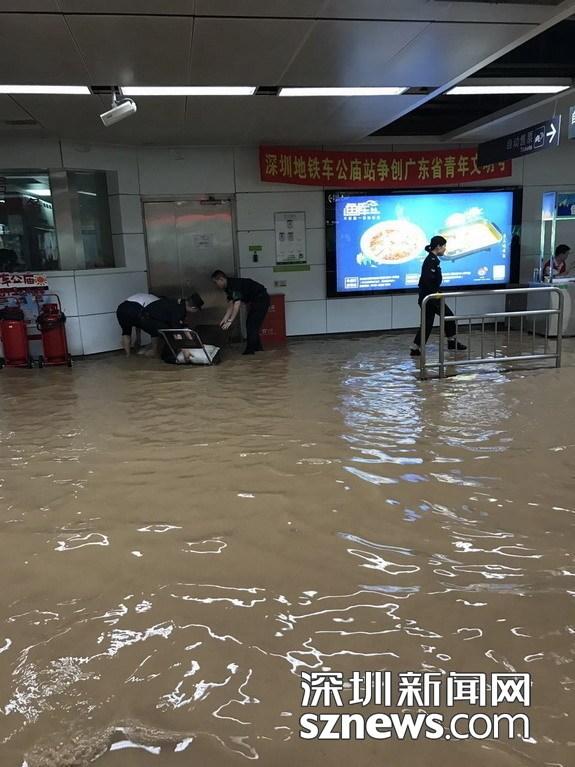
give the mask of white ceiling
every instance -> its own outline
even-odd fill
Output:
[[[548,26],[575,12],[575,1],[551,5],[419,0],[195,0],[0,0],[0,79],[7,83],[113,85],[209,85],[428,86],[443,90]],[[353,143],[362,141],[370,133],[418,106],[427,96],[409,96],[368,98],[288,99],[260,96],[241,98],[138,98],[138,114],[106,130],[98,115],[111,105],[104,97],[0,96],[0,134],[16,131],[4,121],[36,119],[40,126],[19,128],[19,135],[51,135],[97,142],[155,144]]]

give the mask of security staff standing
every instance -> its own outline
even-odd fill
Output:
[[[235,320],[243,303],[249,306],[246,321],[246,329],[247,341],[244,355],[250,355],[263,350],[259,333],[270,305],[270,298],[265,287],[259,283],[249,278],[236,278],[228,277],[222,270],[215,270],[211,277],[212,281],[221,289],[225,291],[228,299],[228,308],[220,324],[222,330],[227,330]]]
[[[425,248],[428,254],[423,263],[419,284],[419,290],[418,303],[421,308],[424,297],[437,293],[442,283],[442,272],[439,258],[445,254],[447,241],[444,237],[438,235],[431,238],[430,243]],[[426,305],[426,336],[424,342],[426,344],[432,329],[435,315],[440,316],[440,299],[430,299]],[[454,321],[445,319],[445,334],[448,340],[448,349],[453,350],[463,350],[468,349],[465,345],[456,341],[456,326]],[[410,350],[411,356],[421,356],[421,329],[418,329]],[[450,318],[454,314],[449,307],[445,304],[445,316]]]
[[[121,303],[118,307],[116,312],[117,318],[122,330],[122,346],[127,356],[130,356],[132,328],[135,328],[138,340],[141,329],[152,337],[152,346],[149,356],[159,355],[159,330],[181,327],[185,324],[187,314],[198,311],[203,303],[200,297],[196,294],[180,301],[167,298],[162,298],[152,294],[134,294]]]

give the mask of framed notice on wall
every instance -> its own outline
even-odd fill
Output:
[[[276,264],[305,264],[307,260],[306,249],[305,212],[280,212],[275,214]]]

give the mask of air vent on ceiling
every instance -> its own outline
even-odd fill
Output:
[[[7,120],[3,121],[5,125],[13,127],[22,127],[39,125],[37,121],[33,119],[16,119],[12,120]]]
[[[118,86],[108,85],[91,85],[90,89],[93,95],[111,96],[113,92],[118,91]]]
[[[427,95],[431,93],[437,89],[437,86],[430,87],[422,86],[420,87],[411,87],[406,90],[402,95]]]
[[[277,96],[279,92],[280,88],[277,86],[259,86],[256,90],[255,95],[268,96]]]

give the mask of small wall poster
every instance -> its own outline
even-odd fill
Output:
[[[276,264],[307,263],[306,247],[305,212],[277,212],[275,216],[276,258]]]

